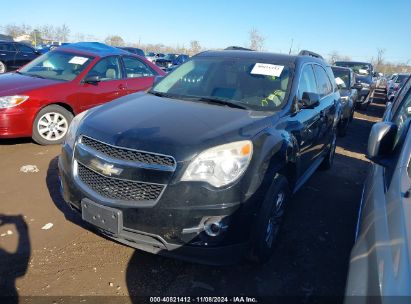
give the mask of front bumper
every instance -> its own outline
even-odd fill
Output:
[[[113,202],[109,204],[85,189],[77,182],[72,170],[72,150],[64,146],[58,163],[60,175],[62,196],[72,209],[82,213],[81,200],[88,199],[95,203],[114,208],[122,212],[122,218],[121,229],[116,233],[95,227],[102,233],[108,237],[123,244],[148,252],[206,264],[222,265],[238,262],[246,255],[250,246],[250,229],[255,215],[254,208],[255,204],[251,198],[247,202],[243,202],[232,192],[239,192],[236,187],[218,191],[213,191],[197,185],[185,185],[188,183],[178,183],[174,185],[168,185],[160,199],[154,206],[136,207],[126,206]],[[211,237],[201,230],[204,218],[220,217],[229,223],[228,229],[216,237]]]
[[[0,109],[0,138],[11,138],[31,136],[32,126],[32,121],[31,117],[26,110],[20,107],[15,107],[7,109]]]

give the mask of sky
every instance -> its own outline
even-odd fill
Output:
[[[341,55],[349,56],[354,60],[369,60],[376,57],[378,48],[385,50],[384,56],[386,60],[397,63],[411,61],[411,36],[408,24],[411,19],[411,1],[407,0],[305,0],[186,0],[157,0],[153,1],[127,0],[76,0],[64,1],[48,0],[36,1],[21,0],[17,1],[7,1],[1,6],[4,11],[0,20],[0,26],[24,23],[35,27],[47,24],[57,25],[67,24],[73,37],[76,33],[92,35],[102,40],[109,35],[120,35],[125,41],[133,43],[162,43],[166,45],[189,47],[190,40],[198,40],[204,48],[224,48],[231,45],[246,46],[249,40],[249,31],[256,28],[265,39],[264,47],[265,51],[288,53],[292,40],[294,53],[300,49],[308,49],[328,57],[331,52],[336,51]]]

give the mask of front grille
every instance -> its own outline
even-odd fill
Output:
[[[170,167],[175,167],[175,161],[172,157],[164,155],[160,155],[141,151],[131,150],[126,149],[112,146],[105,144],[95,140],[88,137],[82,136],[81,143],[101,153],[113,158],[118,159],[129,161],[138,162],[145,164],[152,165],[158,165]]]
[[[115,200],[132,201],[154,201],[158,199],[162,192],[165,186],[163,185],[135,182],[106,177],[103,176],[89,169],[78,162],[78,178],[91,189],[103,197]]]

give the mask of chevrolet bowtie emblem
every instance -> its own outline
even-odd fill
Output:
[[[124,169],[116,168],[115,169],[114,165],[105,163],[101,163],[100,161],[94,159],[94,160],[91,161],[91,166],[95,169],[103,174],[108,176],[117,175],[117,176],[121,174],[123,170]]]

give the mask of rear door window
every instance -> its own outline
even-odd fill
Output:
[[[314,65],[315,77],[316,75],[318,89],[320,96],[323,97],[328,95],[332,93],[333,89],[333,87],[328,76],[326,72],[322,67],[318,65]]]
[[[16,50],[12,43],[0,43],[0,51],[16,52]]]
[[[16,44],[16,46],[18,49],[20,51],[24,53],[34,53],[34,50],[31,48],[25,45],[21,44]]]
[[[124,66],[126,73],[127,78],[132,78],[151,77],[156,75],[156,74],[149,66],[140,60],[136,58],[132,57],[123,57]]]

